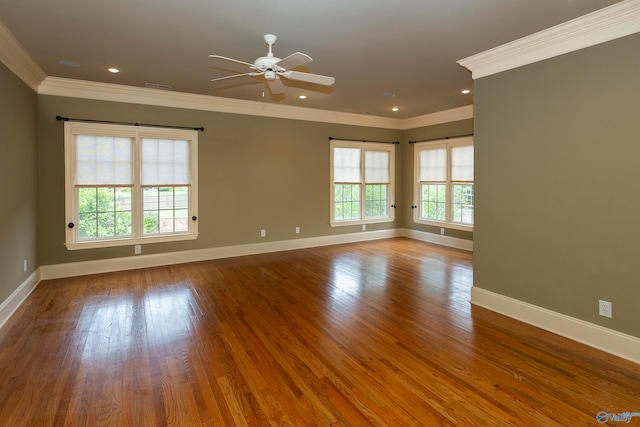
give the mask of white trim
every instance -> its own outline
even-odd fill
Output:
[[[48,77],[39,85],[38,94],[128,103],[190,109],[196,110],[281,118],[310,121],[395,129],[400,129],[400,120],[375,116],[349,113],[341,113],[333,111],[291,106],[269,103],[178,92],[174,92],[154,89],[52,77]]]
[[[441,235],[412,229],[401,229],[402,236],[417,240],[440,245],[464,250],[469,251],[473,251],[473,241],[454,237]]]
[[[0,305],[0,329],[11,316],[20,306],[36,287],[40,280],[40,271],[38,268],[5,300]]]
[[[152,267],[225,258],[316,247],[397,237],[401,234],[395,229],[306,238],[231,246],[148,255],[139,255],[127,257],[42,266],[40,268],[41,280],[55,279],[60,278]]]
[[[640,0],[625,0],[605,8],[514,41],[458,61],[457,63],[472,71],[472,77],[476,79],[554,57],[639,32],[640,32]]]
[[[427,242],[460,249],[473,251],[473,242],[468,240],[408,229],[390,229],[382,230],[323,236],[270,242],[239,245],[147,255],[138,255],[127,257],[40,266],[40,279],[45,280],[136,269],[210,260],[249,255],[301,249],[398,237],[406,237]]]
[[[108,259],[42,266],[40,268],[40,279],[45,280],[91,274],[95,274],[201,261],[301,249],[398,237],[406,237],[427,242],[460,249],[472,251],[473,247],[473,241],[407,229],[389,229],[383,230],[362,232],[259,243],[157,254]]]
[[[406,130],[446,123],[474,118],[474,105],[466,105],[468,106],[459,107],[434,113],[429,114],[406,119],[403,120],[401,130]]]
[[[540,307],[474,286],[471,291],[471,303],[488,309],[584,344],[634,362],[640,364],[640,338],[632,336]]]
[[[40,83],[47,77],[44,72],[23,47],[4,25],[0,21],[0,62],[4,63],[10,70],[36,92]]]
[[[473,118],[473,105],[461,107],[407,119],[395,119],[369,115],[337,112],[333,111],[283,105],[203,95],[164,91],[153,89],[53,77],[46,77],[38,89],[38,94],[97,100],[198,110],[309,121],[402,130]]]

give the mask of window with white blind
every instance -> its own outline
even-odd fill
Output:
[[[474,151],[472,137],[420,143],[415,144],[416,197],[417,203],[413,218],[417,222],[435,225],[446,225],[451,228],[466,229],[472,229],[474,221]]]
[[[197,236],[197,131],[118,125],[72,122],[65,122],[65,175],[66,245],[68,249],[75,249],[140,244],[139,243],[193,239]]]
[[[331,218],[330,222],[332,226],[361,224],[393,221],[394,217],[392,206],[393,199],[394,157],[394,146],[377,143],[369,143],[331,140]]]

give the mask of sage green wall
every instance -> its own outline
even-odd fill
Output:
[[[640,33],[627,37],[477,80],[475,84],[475,160],[476,212],[474,232],[474,282],[475,286],[638,337],[640,333],[638,310],[640,302],[640,230],[638,223],[640,216],[640,83]],[[598,299],[612,301],[613,319],[598,316]]]
[[[403,133],[403,140],[402,145],[406,148],[402,151],[403,159],[403,167],[399,174],[402,178],[404,184],[402,193],[403,209],[402,221],[405,228],[432,233],[440,235],[440,227],[416,223],[413,220],[413,211],[411,208],[417,201],[414,196],[414,171],[415,167],[414,156],[414,145],[409,143],[409,141],[419,141],[467,135],[473,134],[473,119],[463,120],[422,127],[408,130]],[[444,235],[467,240],[473,240],[473,233],[466,231],[448,228],[445,227],[445,231]]]
[[[228,246],[357,232],[361,231],[361,226],[333,227],[329,226],[329,137],[394,141],[400,141],[403,131],[242,115],[51,96],[38,96],[38,123],[40,163],[40,177],[39,254],[42,265],[48,265],[133,255],[133,246],[69,251],[64,246],[65,221],[64,212],[64,160],[63,123],[55,120],[56,115],[79,118],[172,125],[204,126],[206,131],[199,133],[199,237],[196,241],[150,244],[143,246],[143,254]],[[367,231],[397,228],[396,222],[368,225]],[[396,170],[401,170],[402,146],[397,144]],[[260,238],[260,229],[267,229],[267,238]],[[401,195],[402,182],[399,178],[396,188]],[[301,234],[295,235],[295,226],[301,227]]]
[[[37,96],[34,91],[25,84],[0,62],[0,192],[1,196],[0,209],[1,238],[0,243],[0,304],[25,281],[38,265],[37,252],[37,136],[36,132]],[[28,265],[27,271],[23,272],[23,262],[26,258]]]

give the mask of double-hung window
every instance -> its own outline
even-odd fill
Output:
[[[331,226],[362,224],[393,221],[394,217],[392,206],[394,194],[394,146],[377,143],[371,143],[331,140]]]
[[[435,225],[446,225],[451,228],[466,229],[472,229],[474,221],[474,151],[472,137],[452,140],[419,143],[415,144],[416,197],[417,203],[413,218],[417,222]]]
[[[76,249],[126,245],[155,242],[193,239],[197,238],[197,131],[118,125],[72,122],[65,122],[65,185],[66,243],[67,249]]]

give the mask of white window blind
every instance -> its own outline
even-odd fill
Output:
[[[76,153],[75,184],[83,186],[108,186],[133,185],[133,143],[132,138],[126,137],[98,136],[90,135],[76,135]]]
[[[420,150],[420,173],[419,180],[423,182],[446,181],[447,177],[447,152],[446,148],[438,148],[434,149]]]
[[[365,151],[365,183],[389,183],[389,152],[384,151]]]
[[[351,183],[361,183],[361,149],[341,148],[335,148],[333,161],[334,165],[334,182]]]
[[[143,138],[141,148],[141,185],[146,186],[181,185],[189,185],[191,181],[190,176],[191,167],[190,162],[191,157],[190,152],[189,141],[184,140],[164,139]]]
[[[451,179],[454,181],[474,181],[474,150],[473,146],[454,146],[451,150]]]

